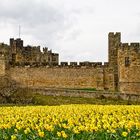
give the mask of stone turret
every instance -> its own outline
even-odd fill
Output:
[[[108,46],[109,44],[108,49],[108,53],[109,57],[108,55],[109,61],[109,65],[115,67],[117,66],[117,56],[118,48],[121,43],[121,33],[120,32],[114,33],[110,32],[108,36]]]
[[[109,57],[108,55],[109,61],[109,66],[112,67],[112,68],[114,72],[114,82],[115,90],[118,90],[119,81],[118,74],[118,49],[121,43],[121,33],[119,32],[114,33],[110,32],[108,36],[108,46],[109,44],[108,49],[108,53]]]
[[[18,59],[21,59],[19,54],[23,53],[22,52],[23,46],[23,40],[22,40],[19,38],[15,40],[13,39],[15,38],[10,38],[10,43],[11,55],[12,63],[16,63],[15,62],[20,60]]]

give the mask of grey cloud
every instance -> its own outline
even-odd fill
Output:
[[[0,16],[1,22],[9,23],[10,24],[14,26],[16,26],[20,24],[22,27],[22,32],[24,35],[28,35],[33,36],[35,40],[43,40],[41,41],[48,40],[50,43],[50,45],[53,45],[53,42],[57,40],[55,39],[60,39],[64,37],[63,35],[65,31],[65,30],[69,30],[72,26],[74,20],[72,20],[72,18],[69,12],[65,13],[63,5],[62,5],[61,9],[50,4],[49,5],[49,1],[45,1],[41,0],[42,1],[34,0],[21,0],[17,1],[17,0],[10,1],[6,0],[0,5]]]
[[[24,4],[23,5],[23,1],[21,0],[20,3],[13,5],[9,3],[10,4],[6,4],[0,5],[0,18],[3,19],[7,20],[8,23],[11,19],[12,20],[16,22],[20,22],[28,26],[36,26],[42,24],[49,23],[47,24],[61,20],[65,19],[64,18],[62,14],[63,13],[61,13],[52,7],[50,6],[46,3],[42,3],[38,4],[33,2],[32,0],[28,2],[25,0]],[[13,2],[12,0],[11,3]]]
[[[67,31],[65,30],[70,30],[77,21],[81,12],[88,11],[86,10],[91,8],[87,7],[84,9],[78,5],[77,4],[76,6],[74,2],[67,1],[68,3],[66,6],[66,1],[60,1],[61,5],[61,7],[54,6],[56,1],[57,0],[51,0],[55,2],[51,5],[49,0],[42,1],[44,0],[16,0],[8,1],[10,0],[6,0],[2,2],[1,1],[0,10],[0,16],[1,22],[9,23],[10,24],[14,26],[16,26],[20,23],[23,28],[23,33],[26,34],[36,35],[37,40],[38,39],[43,39],[47,37],[48,39],[55,38],[59,33],[58,39],[65,37],[62,35]],[[79,35],[76,33],[72,33],[73,35],[75,34]]]
[[[99,61],[104,60],[108,57],[105,52],[107,52],[107,35],[109,31],[122,31],[125,35],[130,32],[130,36],[122,36],[127,38],[128,40],[136,31],[135,40],[139,38],[140,27],[139,25],[140,21],[138,12],[140,13],[139,7],[140,3],[139,0],[110,0],[106,1],[102,0],[0,0],[0,29],[1,27],[0,35],[1,39],[6,38],[8,39],[10,34],[11,34],[18,31],[18,25],[21,24],[21,32],[23,39],[29,43],[37,42],[43,44],[47,42],[48,47],[59,53],[63,61],[67,60],[74,61],[86,59],[93,61],[98,59]],[[38,43],[33,45],[39,45]]]

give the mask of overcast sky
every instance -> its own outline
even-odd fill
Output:
[[[21,25],[21,37],[24,41],[24,45],[30,44],[31,45],[40,45],[43,47],[47,47],[60,54],[60,61],[101,61],[103,62],[108,60],[108,32],[122,32],[122,42],[140,42],[140,0],[0,0],[0,42],[3,42],[9,44],[9,38],[11,37],[18,38],[18,26]]]

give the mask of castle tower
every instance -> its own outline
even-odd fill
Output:
[[[115,34],[111,32],[110,32],[108,36],[108,46],[109,44],[108,49],[108,53],[109,57],[108,55],[109,61],[110,66],[114,66],[113,67],[117,66],[117,58],[118,48],[121,42],[121,33],[119,32],[115,33]]]
[[[136,42],[137,43],[133,42],[135,43],[121,43],[121,45],[118,50],[118,66],[119,82],[119,90],[123,93],[134,93],[139,94],[140,92],[140,43]]]
[[[18,58],[16,56],[20,53],[22,52],[23,44],[23,40],[22,40],[19,38],[15,40],[13,39],[15,38],[10,38],[10,45],[11,51],[12,57],[11,55],[12,59],[12,62],[16,62],[16,58]]]
[[[13,39],[15,38],[10,38],[10,46],[12,50],[12,53],[16,53],[18,49],[22,49],[23,47],[23,40],[22,40],[19,38],[15,40]]]
[[[109,44],[108,49],[108,53],[109,57],[108,55],[109,63],[109,68],[110,66],[113,70],[114,74],[114,84],[115,90],[118,90],[118,85],[119,81],[118,74],[118,49],[121,43],[121,34],[120,32],[114,33],[110,32],[108,36],[108,46]]]

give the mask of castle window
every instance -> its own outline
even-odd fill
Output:
[[[50,58],[49,56],[48,59],[49,63],[51,59]]]
[[[126,67],[130,65],[130,58],[129,57],[125,57],[125,65]]]
[[[52,61],[56,61],[56,58],[54,57],[53,56]]]

